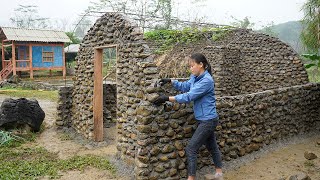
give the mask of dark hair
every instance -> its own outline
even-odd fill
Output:
[[[200,53],[195,53],[193,54],[192,54],[190,58],[195,62],[198,64],[202,63],[204,66],[205,70],[207,70],[212,77],[212,73],[211,66],[204,55]]]

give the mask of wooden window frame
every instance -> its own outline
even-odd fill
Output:
[[[54,51],[42,51],[42,62],[54,62]]]

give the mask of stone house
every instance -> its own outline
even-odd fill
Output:
[[[320,84],[308,83],[308,77],[300,58],[292,48],[276,38],[248,30],[233,30],[221,42],[204,42],[192,44],[177,45],[174,49],[161,56],[154,54],[155,43],[146,41],[141,30],[123,15],[115,13],[108,13],[98,19],[84,38],[78,54],[73,87],[60,90],[59,117],[56,123],[61,126],[71,126],[88,139],[99,141],[103,140],[103,108],[107,106],[116,108],[113,115],[116,119],[117,137],[117,147],[120,157],[135,165],[135,179],[180,179],[186,177],[186,159],[184,149],[196,126],[191,104],[168,103],[162,106],[155,106],[150,102],[160,94],[175,94],[179,93],[168,87],[154,87],[154,83],[162,77],[181,78],[188,78],[186,71],[175,72],[175,68],[186,68],[185,57],[194,52],[204,53],[212,65],[215,82],[215,90],[217,97],[217,107],[220,118],[220,124],[217,128],[218,140],[225,162],[246,155],[278,140],[313,131],[319,130]],[[104,48],[116,48],[117,54],[117,61],[116,82],[112,84],[103,84],[101,72],[101,55]],[[198,161],[198,168],[213,164],[206,148],[201,148],[200,157]],[[103,98],[103,92],[107,97]]]

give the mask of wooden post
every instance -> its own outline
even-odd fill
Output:
[[[64,45],[62,45],[62,49],[63,61],[63,79],[66,79],[66,65],[65,58]]]
[[[5,53],[4,48],[4,42],[2,39],[2,69],[6,68],[4,67],[5,65],[5,61],[4,63],[5,58],[5,54],[3,53]]]
[[[29,60],[30,66],[29,64],[30,72],[30,79],[33,79],[33,67],[32,60],[33,62],[32,51],[32,46],[33,45],[29,44]]]
[[[93,103],[93,107],[94,127],[94,140],[100,142],[98,141],[103,141],[103,92],[102,73],[102,59],[103,49],[95,49],[94,56],[94,86]]]
[[[15,44],[13,40],[12,43],[12,57],[13,71],[13,75],[16,75],[16,64],[15,49]]]

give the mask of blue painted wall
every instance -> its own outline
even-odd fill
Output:
[[[48,67],[46,68],[53,67],[62,67],[63,65],[63,61],[62,46],[33,46],[32,49],[32,53],[33,61],[32,63],[33,67]],[[42,59],[42,52],[45,51],[53,51],[54,53],[54,62],[43,62]]]

